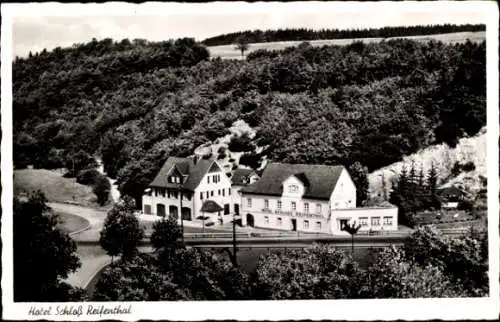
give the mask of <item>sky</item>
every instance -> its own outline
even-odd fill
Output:
[[[455,24],[478,23],[485,23],[485,16],[482,12],[441,10],[423,10],[421,6],[413,10],[401,10],[390,7],[379,8],[381,12],[377,12],[366,6],[354,11],[351,7],[308,7],[304,5],[289,3],[281,7],[265,7],[247,3],[247,9],[224,10],[222,4],[200,4],[192,10],[149,9],[142,11],[136,9],[116,10],[98,10],[104,7],[92,7],[83,4],[83,9],[54,11],[31,7],[32,11],[21,10],[12,16],[13,55],[24,57],[31,51],[36,52],[45,48],[49,50],[59,46],[66,47],[76,43],[82,43],[95,39],[111,38],[115,40],[141,38],[153,41],[159,41],[182,37],[192,37],[200,41],[206,38],[226,33],[255,29],[302,28],[320,29],[325,28],[350,29],[355,28],[374,28],[388,26],[418,25],[451,23]]]

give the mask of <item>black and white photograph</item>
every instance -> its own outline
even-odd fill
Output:
[[[55,4],[2,4],[2,292],[4,318],[36,320],[164,319],[175,320],[231,319],[356,319],[467,318],[498,318],[499,302],[498,75],[498,8],[494,2],[455,3],[289,3]]]

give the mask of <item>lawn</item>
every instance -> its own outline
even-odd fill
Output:
[[[89,221],[85,218],[67,213],[61,212],[57,212],[54,214],[58,216],[58,220],[59,222],[57,226],[60,230],[66,233],[71,233],[85,228],[89,226]]]
[[[23,169],[14,171],[14,195],[27,194],[33,191],[40,190],[44,193],[47,199],[51,202],[68,202],[82,205],[91,206],[95,205],[96,197],[92,190],[92,188],[87,186],[76,183],[75,178],[64,178],[62,172],[42,169]]]
[[[397,38],[405,38],[409,39],[427,41],[431,39],[437,40],[446,43],[462,43],[469,39],[474,42],[484,41],[485,39],[486,32],[460,32],[456,33],[442,34],[419,36],[401,37],[395,37]],[[284,41],[282,42],[255,43],[249,44],[249,49],[246,51],[245,56],[252,52],[260,49],[269,50],[282,50],[288,47],[297,46],[304,41]],[[225,59],[241,59],[241,52],[234,49],[234,45],[223,45],[217,46],[208,47],[211,57],[219,57]],[[307,41],[313,46],[336,45],[342,46],[350,44],[355,41],[362,41],[366,43],[383,41],[385,38],[359,38],[355,39],[343,39],[321,40],[315,40]]]

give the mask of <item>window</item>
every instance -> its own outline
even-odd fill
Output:
[[[214,191],[211,191],[210,194],[212,196],[214,196]]]
[[[219,188],[218,190],[218,194],[220,197],[221,193],[221,190]]]
[[[178,192],[173,192],[173,198],[176,199],[178,198]]]
[[[391,226],[393,223],[393,218],[390,216],[386,216],[388,217],[383,217],[383,225],[387,226]]]
[[[251,198],[247,198],[247,204],[250,209],[252,206],[252,199]]]
[[[229,187],[228,192],[229,197],[231,194],[231,189]]]
[[[318,221],[317,223],[316,221],[316,229],[320,230],[322,226],[322,223]]]
[[[264,219],[265,224],[269,224],[269,217],[267,216],[265,216]]]
[[[225,189],[222,189],[222,196],[225,196]]]
[[[309,203],[304,203],[304,211],[305,213],[309,213]]]
[[[207,190],[206,195],[207,200],[209,197],[209,192]]]
[[[374,226],[379,226],[380,224],[380,217],[372,217],[371,220],[371,225]]]
[[[368,226],[368,217],[360,217],[359,220],[359,224],[362,226]]]
[[[289,188],[289,193],[296,193],[298,190],[298,186],[296,185],[290,185]]]
[[[210,181],[210,176],[207,176],[207,182],[209,185]]]
[[[291,202],[291,207],[294,212],[296,209],[296,202]]]
[[[162,197],[165,197],[166,189],[165,188],[161,188],[160,190],[160,194],[161,192]]]
[[[264,207],[265,209],[269,209],[269,200],[265,199],[264,202]]]
[[[276,221],[277,226],[281,226],[282,224],[282,219],[278,217],[277,219],[277,223]]]
[[[170,198],[171,198],[171,194],[169,189],[167,192],[167,197]]]
[[[213,175],[213,182],[216,183],[217,183],[217,176],[215,175]]]
[[[309,221],[308,220],[304,220],[303,223],[304,229],[308,229],[309,227]]]
[[[278,200],[277,203],[277,208],[281,210],[282,208],[282,204],[281,200]]]
[[[321,212],[321,204],[316,204],[316,213],[320,214]]]
[[[146,205],[145,203],[144,208],[144,213],[147,214],[151,214],[151,205]]]

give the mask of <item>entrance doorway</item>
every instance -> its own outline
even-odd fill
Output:
[[[251,227],[254,227],[254,216],[251,214],[247,214],[247,225]]]
[[[181,209],[182,215],[182,219],[185,220],[191,221],[192,220],[191,217],[191,209],[187,207],[182,207],[182,211]]]
[[[230,205],[228,204],[224,204],[224,215],[229,215],[230,211]]]
[[[236,217],[237,216],[239,215],[239,204],[234,204],[234,209]]]
[[[292,231],[297,231],[297,220],[295,219],[291,219],[292,227]]]
[[[346,225],[348,225],[348,220],[346,219],[340,219],[339,222],[340,230],[342,231],[344,230]]]
[[[165,217],[166,214],[165,209],[165,205],[163,204],[157,204],[157,215],[163,217]]]
[[[170,217],[174,217],[172,218],[177,219],[179,218],[178,215],[178,210],[177,206],[169,206],[169,213]]]

